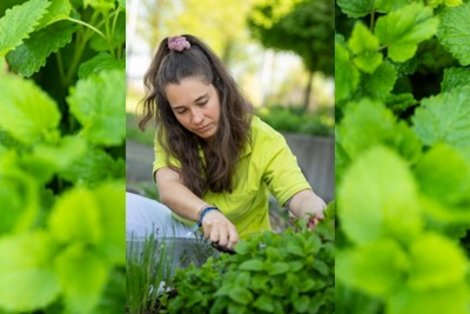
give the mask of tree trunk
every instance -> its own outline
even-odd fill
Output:
[[[303,112],[307,112],[310,101],[310,96],[312,88],[313,82],[313,78],[314,72],[310,70],[308,75],[309,75],[307,84],[305,90],[304,100],[303,107]]]

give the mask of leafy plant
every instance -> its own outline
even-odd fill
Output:
[[[339,222],[338,251],[336,261],[338,283],[337,308],[340,313],[466,313],[469,307],[468,258],[468,240],[470,200],[470,109],[466,104],[470,101],[469,64],[470,51],[465,43],[470,25],[467,18],[470,8],[468,1],[349,1],[337,0],[340,10],[335,48],[337,117],[336,142],[336,166]]]
[[[124,197],[124,95],[125,81],[123,53],[125,5],[123,1],[101,0],[72,1],[64,0],[25,0],[19,1],[4,1],[0,6],[0,147],[0,198],[2,203],[0,216],[0,311],[50,313],[64,312],[75,313],[115,313],[124,307]]]
[[[241,241],[236,247],[236,254],[222,256],[218,259],[211,258],[199,268],[194,266],[177,272],[172,284],[175,296],[163,295],[162,299],[168,302],[168,313],[330,313],[334,311],[334,208],[330,204],[327,220],[318,226],[314,232],[307,230],[304,223],[296,229],[289,229],[280,234],[269,232],[257,234],[245,241]]]
[[[329,116],[328,112],[307,113],[303,112],[302,108],[276,106],[262,107],[258,112],[259,116],[267,123],[278,131],[298,133],[320,136],[325,136],[332,135],[333,131],[333,122]]]

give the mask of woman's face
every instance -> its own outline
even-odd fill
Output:
[[[216,132],[219,126],[220,116],[220,101],[215,87],[211,84],[209,84],[199,78],[185,78],[178,84],[168,84],[165,88],[166,96],[176,118],[181,124],[184,127],[191,132],[206,140],[211,138]]]

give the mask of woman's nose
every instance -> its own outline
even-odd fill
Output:
[[[203,115],[202,111],[196,109],[192,111],[192,120],[194,124],[200,124],[203,120]]]

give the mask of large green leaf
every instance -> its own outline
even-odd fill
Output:
[[[372,73],[363,74],[361,79],[360,86],[358,93],[361,97],[366,97],[384,102],[386,100],[393,88],[397,79],[397,71],[394,66],[394,65],[387,61],[385,61],[378,66]]]
[[[366,15],[369,14],[374,11],[374,0],[337,0],[337,5],[342,9],[340,10],[348,16],[348,17],[355,18],[361,17]]]
[[[377,11],[383,13],[387,13],[394,10],[398,9],[406,5],[411,1],[407,0],[375,0],[375,6]]]
[[[0,127],[7,131],[14,138],[19,141],[26,144],[32,144],[50,137],[55,133],[60,119],[60,114],[56,104],[49,96],[32,82],[12,75],[2,75],[0,78],[0,108]]]
[[[392,151],[379,145],[360,156],[344,175],[338,194],[338,211],[345,234],[353,241],[359,244],[371,243],[381,238],[391,238],[396,239],[404,243],[408,242],[419,234],[422,228],[421,209],[419,205],[415,182],[405,161]]]
[[[103,240],[100,249],[104,251],[106,257],[114,264],[118,264],[124,266],[125,262],[125,194],[125,184],[118,182],[108,182],[110,183],[105,183],[96,188],[94,192],[98,207],[99,207],[101,216],[103,232]]]
[[[433,145],[439,142],[444,142],[460,149],[464,149],[470,146],[470,109],[469,103],[470,101],[470,86],[452,90],[448,93],[443,93],[423,100],[420,108],[417,109],[413,118],[414,128],[416,133],[426,145]]]
[[[95,245],[101,242],[103,235],[102,225],[103,223],[100,216],[100,211],[93,192],[82,187],[77,187],[60,196],[57,201],[49,217],[49,228],[56,239],[62,243],[77,242],[88,244]]]
[[[418,44],[423,41],[432,37],[437,31],[439,23],[438,18],[434,17],[432,9],[425,7],[422,4],[414,3],[403,7],[384,16],[378,18],[375,29],[375,34],[388,49],[388,55],[394,61],[399,62],[403,62],[413,57],[417,49]]]
[[[348,98],[356,88],[359,82],[359,72],[350,60],[350,56],[348,51],[342,42],[339,36],[337,35],[335,45],[335,88],[335,97],[337,102]]]
[[[405,279],[408,272],[409,262],[405,253],[399,244],[390,239],[384,239],[359,247],[338,253],[336,257],[335,264],[337,278],[347,285],[360,290],[374,296],[381,298],[385,298],[393,293],[398,289]]]
[[[85,314],[90,313],[98,305],[107,281],[110,269],[109,265],[96,255],[87,249],[85,245],[76,244],[70,246],[58,256],[55,262],[54,268],[63,289],[66,307],[69,313],[81,313]]]
[[[454,67],[444,69],[444,75],[443,79],[441,83],[441,92],[448,92],[455,88],[457,88],[466,86],[470,86],[470,68]]]
[[[464,282],[467,271],[468,264],[464,253],[455,242],[449,240],[438,234],[427,233],[422,235],[411,243],[410,254],[410,272],[408,280],[408,285],[412,288],[418,290],[427,290],[437,288],[441,288]]]
[[[76,31],[76,26],[67,21],[55,23],[36,32],[30,34],[30,38],[26,39],[19,47],[7,54],[7,60],[10,65],[12,70],[17,73],[21,73],[24,77],[29,77],[39,70],[46,62],[46,60],[50,54],[56,52],[72,40],[72,34]]]
[[[339,140],[342,148],[341,157],[346,157],[345,153],[353,160],[359,156],[365,151],[377,144],[387,145],[397,151],[407,160],[414,161],[418,159],[421,153],[421,144],[418,138],[414,133],[403,121],[397,122],[393,113],[382,104],[378,102],[372,102],[368,100],[363,100],[359,103],[349,103],[345,110],[344,117],[337,129],[337,141]]]
[[[11,50],[15,49],[24,39],[28,37],[28,34],[32,32],[40,19],[47,11],[47,7],[50,6],[50,2],[46,0],[32,0],[7,10],[4,16],[0,20],[0,57],[4,56]]]
[[[118,60],[113,57],[108,53],[103,52],[96,55],[90,59],[85,62],[83,62],[80,66],[78,73],[79,78],[83,79],[93,74],[98,74],[103,71],[116,70],[125,70],[125,59]]]
[[[112,157],[103,150],[94,148],[88,148],[84,155],[78,160],[73,163],[63,171],[59,172],[59,176],[69,182],[75,182],[83,184],[84,183],[88,185],[94,185],[97,183],[106,179],[115,178],[121,178],[125,176],[125,163],[123,159],[114,160]]]
[[[19,232],[30,229],[36,221],[39,210],[37,189],[38,189],[37,183],[29,174],[18,168],[18,157],[15,152],[11,151],[0,156],[0,198],[1,202],[0,221],[0,235],[9,232]]]
[[[108,145],[118,145],[122,143],[125,135],[125,73],[121,70],[114,70],[110,71],[104,71],[96,75],[78,81],[67,99],[72,113],[78,120],[82,124],[84,136],[92,143]]]
[[[468,312],[468,303],[469,297],[468,288],[465,283],[460,283],[458,284],[438,289],[432,289],[424,291],[418,291],[405,287],[399,290],[396,295],[388,300],[386,314],[415,314],[419,313],[434,314],[440,314],[444,313],[449,314],[462,314]]]
[[[465,160],[463,156],[453,148],[447,145],[440,143],[431,148],[417,164],[415,169],[415,173],[419,183],[421,191],[430,199],[426,203],[426,210],[437,221],[443,223],[465,223],[470,222],[470,161]],[[431,199],[438,204],[434,204],[430,202]]]
[[[28,233],[0,238],[0,308],[15,312],[28,312],[36,309],[45,307],[57,298],[60,291],[60,287],[49,262],[52,257],[53,252],[56,250],[55,245],[47,233],[39,232]]]
[[[39,25],[35,29],[39,29],[61,20],[68,18],[72,9],[72,5],[71,5],[69,0],[49,0],[51,3],[47,10],[47,14],[43,16],[39,22]]]
[[[441,44],[459,61],[461,65],[470,65],[470,45],[468,44],[470,41],[470,2],[457,7],[445,9],[440,16],[441,22],[438,33],[438,38]]]
[[[355,56],[353,60],[357,67],[367,73],[373,73],[382,62],[383,57],[382,53],[378,52],[379,44],[378,38],[374,36],[366,26],[360,22],[357,22],[354,27],[350,38],[348,41],[348,45],[351,50]]]

